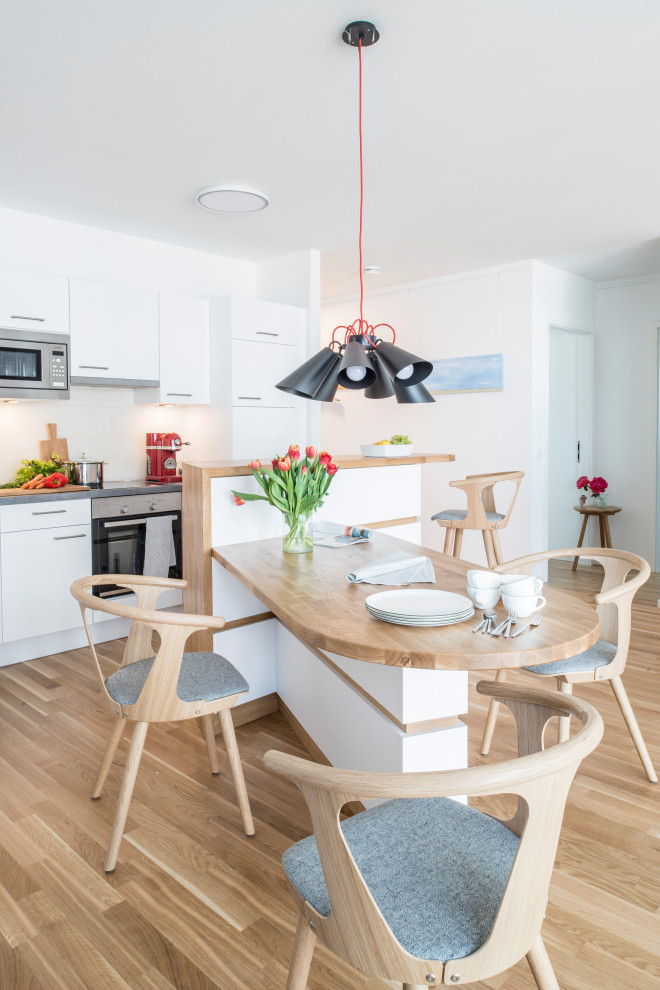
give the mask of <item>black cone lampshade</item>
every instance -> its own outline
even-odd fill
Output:
[[[408,387],[398,387],[394,384],[394,392],[397,403],[401,404],[424,403],[434,403],[435,399],[423,384],[419,383]]]
[[[381,364],[378,359],[377,353],[373,351],[370,356],[371,362],[376,374],[376,380],[374,384],[365,390],[365,398],[372,399],[376,399],[389,398],[395,394],[394,388],[388,375]]]
[[[340,356],[330,347],[325,347],[315,355],[281,381],[275,387],[285,392],[306,398],[314,398],[316,393],[331,372],[336,371],[341,360]]]
[[[427,378],[433,371],[432,363],[400,348],[391,343],[383,341],[376,346],[377,353],[381,362],[392,379],[395,386],[408,387],[418,384]]]
[[[323,381],[312,397],[312,401],[332,402],[339,386],[337,374],[337,366],[333,365]]]
[[[352,335],[349,342],[345,348],[337,374],[338,383],[348,389],[363,389],[368,388],[376,382],[376,373],[363,343],[370,343],[361,335]]]

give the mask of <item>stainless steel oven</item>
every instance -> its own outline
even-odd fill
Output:
[[[92,498],[92,565],[94,574],[156,574],[165,577],[182,578],[182,529],[181,516],[182,494],[178,491]],[[93,593],[101,597],[113,597],[126,594],[126,589],[112,585],[93,588]]]
[[[12,398],[23,399],[70,399],[69,381],[69,336],[65,334],[0,328],[0,399]]]

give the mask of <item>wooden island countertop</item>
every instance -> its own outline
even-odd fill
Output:
[[[401,457],[365,457],[355,454],[339,455],[333,456],[333,460],[340,469],[370,468],[377,467],[394,467],[403,465],[435,463],[440,462],[450,462],[455,460],[455,455],[443,453],[422,453]],[[192,461],[183,463],[183,478],[185,483],[186,479],[191,480],[199,475],[207,478],[248,476],[252,473],[245,461],[233,460],[221,461]]]

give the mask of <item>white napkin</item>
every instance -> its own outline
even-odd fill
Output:
[[[347,574],[348,583],[369,583],[374,584],[397,585],[401,586],[419,582],[435,582],[435,576],[433,566],[428,556],[415,556],[401,551],[397,552]]]

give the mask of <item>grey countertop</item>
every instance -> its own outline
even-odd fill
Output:
[[[70,492],[46,491],[42,489],[35,493],[12,497],[0,498],[0,508],[28,502],[32,503],[53,501],[104,498],[121,495],[129,495],[144,494],[152,492],[172,492],[181,491],[182,485],[178,482],[166,484],[147,483],[139,480],[107,482],[102,489],[92,489],[88,491]]]

